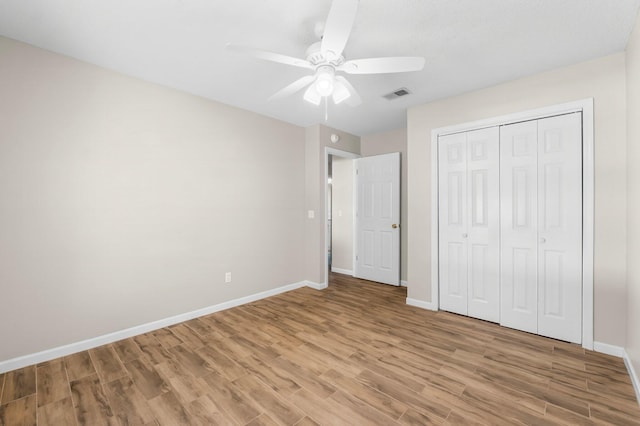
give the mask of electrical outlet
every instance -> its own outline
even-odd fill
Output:
[[[231,272],[226,272],[225,275],[225,283],[230,283],[232,280]]]

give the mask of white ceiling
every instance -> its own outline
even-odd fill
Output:
[[[226,43],[234,42],[302,58],[307,47],[316,40],[313,27],[327,18],[331,0],[0,0],[0,35],[11,38],[137,77],[303,126],[324,122],[324,107],[316,107],[303,101],[301,93],[283,100],[268,102],[268,97],[294,80],[305,75],[305,70],[232,54],[223,49]],[[361,0],[353,30],[345,51],[346,59],[383,56],[425,56],[427,63],[422,72],[387,75],[351,75],[347,77],[362,96],[363,104],[354,108],[344,105],[329,105],[327,125],[358,135],[374,133],[405,126],[407,107],[496,84],[505,81],[624,50],[640,5],[640,0]],[[401,87],[407,87],[413,94],[391,102],[380,97]]]

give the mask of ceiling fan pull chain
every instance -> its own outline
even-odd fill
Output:
[[[324,97],[325,105],[325,122],[328,122],[328,96],[326,96]]]

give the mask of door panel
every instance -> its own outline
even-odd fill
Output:
[[[467,198],[466,134],[461,133],[445,136],[439,138],[439,214],[440,221],[439,228],[439,263],[440,307],[444,310],[460,314],[467,315],[467,256],[467,242],[464,236],[468,233],[466,212]]]
[[[506,326],[580,344],[582,331],[582,155],[581,114],[576,113],[506,126],[501,128],[501,286],[501,324]]]
[[[499,322],[499,302],[500,298],[499,275],[499,228],[500,224],[499,211],[499,128],[491,128],[467,132],[468,205],[467,219],[468,227],[468,287],[468,315],[473,317],[495,322]]]
[[[467,260],[466,245],[459,242],[452,242],[448,244],[448,284],[445,290],[445,295],[455,299],[454,302],[460,303],[461,309],[465,312],[458,312],[466,315],[466,302],[465,304],[467,285]]]
[[[539,207],[539,239],[538,256],[539,294],[538,333],[545,336],[580,343],[582,334],[582,190],[581,113],[565,115],[538,120],[538,171],[538,184],[540,188]]]
[[[446,136],[439,138],[439,218],[440,306],[445,310],[495,322],[499,321],[499,170],[498,166],[499,146],[499,133],[497,127]]]
[[[400,153],[388,154],[361,158],[355,161],[357,171],[356,180],[357,195],[356,228],[356,277],[378,282],[395,285],[400,284],[400,211]]]
[[[500,316],[501,325],[535,333],[537,332],[537,280],[537,174],[537,121],[531,121],[500,127],[500,172],[501,176],[500,191],[500,208],[501,260],[500,285],[501,289]]]

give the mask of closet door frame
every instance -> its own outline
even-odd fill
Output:
[[[582,271],[582,347],[593,350],[593,320],[594,316],[593,287],[594,195],[594,126],[593,97],[583,100],[515,113],[487,119],[434,129],[431,133],[431,249],[431,303],[429,307],[433,310],[439,310],[439,256],[438,177],[438,138],[445,135],[539,119],[575,112],[582,112],[582,166],[583,170],[582,187],[583,210]]]

